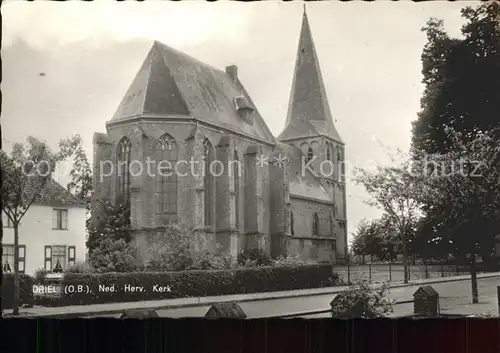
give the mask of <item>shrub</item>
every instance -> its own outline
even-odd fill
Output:
[[[100,273],[113,272],[131,272],[141,270],[141,262],[138,256],[136,248],[131,244],[126,243],[123,239],[114,240],[107,238],[100,241],[98,247],[94,249],[90,256],[90,265],[95,271]]]
[[[236,262],[230,254],[226,253],[221,253],[219,254],[213,255],[208,257],[208,264],[209,268],[214,269],[230,269],[238,267]]]
[[[94,270],[90,264],[86,262],[77,262],[72,266],[66,269],[65,272],[66,273],[90,273],[94,272]]]
[[[236,261],[227,253],[210,254],[205,248],[204,242],[202,238],[196,238],[188,228],[181,224],[167,226],[165,232],[168,239],[168,243],[163,243],[155,242],[149,245],[146,250],[146,255],[149,259],[146,266],[148,271],[174,271],[197,270],[220,269],[229,269],[235,267]]]
[[[75,291],[71,293],[67,291],[62,295],[58,305],[71,305],[167,299],[173,298],[213,296],[290,290],[331,286],[337,284],[338,276],[332,273],[332,267],[328,265],[312,265],[297,267],[266,267],[224,270],[201,270],[161,272],[71,274],[65,274],[61,284],[66,288],[75,288],[79,285],[83,286],[85,293]],[[144,291],[140,292],[125,291],[126,285],[143,287]],[[170,287],[170,291],[164,292],[153,291],[153,285]],[[114,291],[104,291],[106,286],[110,288],[114,287]]]
[[[281,256],[277,258],[272,260],[272,264],[275,266],[281,267],[286,266],[297,266],[310,265],[314,263],[313,261],[309,260],[305,260],[300,257],[300,255],[291,255],[287,256]]]
[[[393,312],[393,301],[388,298],[387,294],[388,290],[388,286],[385,284],[377,288],[373,288],[364,282],[360,282],[351,286],[343,292],[338,294],[331,303],[332,317],[337,318],[371,318],[384,317],[388,314]]]
[[[261,250],[255,249],[251,249],[247,250],[242,250],[240,254],[238,255],[237,262],[240,267],[253,267],[268,266],[272,265],[272,261],[270,257],[266,253]]]
[[[33,285],[35,284],[34,278],[28,275],[24,274],[19,274],[20,303],[20,306],[25,306],[32,307],[34,303],[33,289]],[[10,273],[5,273],[7,274],[3,274],[1,290],[2,302],[2,309],[12,309],[14,301],[14,275]]]
[[[34,280],[35,284],[42,284],[44,283],[48,272],[46,269],[40,268],[35,271],[35,275]]]
[[[179,224],[174,224],[166,227],[164,231],[166,240],[167,238],[169,243],[154,242],[147,247],[146,252],[149,259],[146,268],[150,271],[181,271],[196,267],[197,262],[202,263],[204,259],[208,259],[208,252],[203,250],[204,246],[200,239],[196,239],[186,226]]]

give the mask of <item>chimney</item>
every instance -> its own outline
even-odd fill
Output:
[[[228,74],[234,83],[235,81],[236,83],[238,76],[238,69],[236,65],[226,66],[226,74]]]

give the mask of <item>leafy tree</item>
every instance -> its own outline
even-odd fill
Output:
[[[468,7],[461,12],[466,24],[462,28],[463,39],[451,39],[443,29],[443,21],[431,19],[425,28],[428,40],[422,55],[425,90],[421,102],[421,111],[413,127],[413,151],[415,159],[439,164],[440,177],[421,181],[428,186],[423,195],[425,219],[419,231],[420,242],[429,244],[427,256],[447,258],[450,254],[463,261],[469,256],[471,264],[473,303],[478,300],[475,264],[476,254],[489,263],[494,246],[494,236],[500,219],[494,208],[496,204],[495,182],[498,178],[497,160],[495,147],[500,141],[497,129],[500,124],[498,113],[500,109],[500,38],[500,5],[496,2],[489,2],[474,8]],[[471,170],[477,162],[482,162],[481,177],[472,177]],[[461,163],[461,173],[441,173],[444,168],[451,169]]]
[[[401,244],[401,251],[403,256],[404,274],[404,282],[408,283],[408,247],[409,241],[414,235],[414,226],[419,217],[420,211],[420,207],[417,198],[418,191],[414,182],[411,171],[412,163],[411,159],[406,159],[391,166],[377,166],[376,171],[370,171],[359,168],[355,181],[363,186],[371,198],[366,203],[371,206],[376,207],[382,210],[386,216],[386,220],[397,230],[398,239]]]
[[[363,264],[365,260],[365,256],[369,254],[366,247],[366,241],[365,237],[369,229],[369,221],[363,218],[358,224],[356,230],[353,234],[353,241],[351,247],[351,252],[355,255],[362,256]]]
[[[2,210],[12,223],[14,232],[14,296],[13,315],[19,315],[19,309],[19,224],[33,203],[39,200],[40,194],[47,182],[51,178],[56,167],[59,163],[67,158],[67,152],[62,149],[58,152],[52,152],[49,148],[46,143],[40,141],[33,137],[28,137],[26,145],[19,143],[14,144],[10,155],[0,150],[0,162],[2,169],[2,186],[1,190],[2,202]]]
[[[370,256],[373,261],[373,256],[380,258],[381,254],[381,250],[383,246],[383,239],[380,233],[377,221],[370,221],[363,219],[358,225],[354,237],[352,248],[353,254],[363,256],[363,262],[364,260],[364,256]]]
[[[68,190],[80,199],[86,202],[87,213],[90,211],[91,201],[91,195],[93,187],[93,181],[91,168],[87,156],[83,147],[83,142],[80,135],[75,135],[70,138],[64,139],[60,142],[60,147],[67,157],[68,158],[72,158],[72,168],[70,172],[71,181],[67,186]]]
[[[110,239],[113,241],[123,240],[126,244],[130,242],[132,238],[132,230],[130,222],[130,208],[128,203],[114,202],[107,199],[97,201],[98,205],[96,205],[95,210],[87,221],[88,238],[86,244],[89,251],[89,257],[92,257],[93,251],[100,246],[100,242],[104,239]]]
[[[452,144],[444,130],[446,125],[463,134],[464,138],[473,136],[467,133],[475,130],[486,131],[499,126],[498,113],[500,109],[500,56],[500,6],[498,2],[490,2],[474,8],[468,7],[462,10],[462,16],[466,22],[462,29],[463,39],[450,38],[444,30],[442,21],[432,17],[423,29],[427,35],[427,41],[422,54],[422,71],[425,88],[421,103],[421,110],[413,126],[413,145],[416,149],[431,153],[445,153]]]
[[[420,151],[415,151],[415,157],[420,153],[421,159],[416,159],[416,167],[421,173],[414,173],[416,182],[420,183],[419,201],[426,217],[426,222],[432,226],[434,233],[438,235],[442,243],[449,244],[448,250],[452,249],[457,255],[470,260],[473,303],[478,303],[476,269],[476,256],[481,256],[485,262],[489,262],[494,252],[495,239],[500,221],[500,147],[498,143],[500,136],[500,128],[487,132],[475,131],[474,136],[470,135],[463,137],[464,133],[457,132],[448,126],[445,130],[450,145],[449,152],[430,156]]]
[[[391,217],[384,215],[381,218],[369,221],[363,220],[359,223],[353,240],[352,249],[353,253],[357,255],[368,255],[372,257],[374,256],[382,261],[393,260],[399,252],[399,246],[400,242],[397,229],[391,221]]]

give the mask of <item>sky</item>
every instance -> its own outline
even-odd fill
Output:
[[[14,142],[23,142],[30,134],[55,146],[59,139],[78,133],[82,136],[88,156],[92,159],[92,138],[94,132],[105,132],[105,124],[112,116],[155,39],[220,69],[233,64],[238,66],[239,77],[275,136],[284,128],[303,9],[303,2],[272,2],[244,3],[221,1],[212,3],[195,1],[171,2],[116,2],[101,0],[92,2],[33,2],[7,1],[2,4],[2,48],[3,74],[2,137],[6,149]],[[423,88],[420,57],[427,38],[420,30],[431,16],[443,19],[445,28],[451,36],[459,36],[463,22],[459,9],[478,2],[351,2],[307,2],[307,12],[335,124],[346,145],[346,159],[349,164],[361,167],[390,163],[389,152],[397,149],[408,150],[411,137],[411,121],[416,120]],[[348,232],[353,232],[361,219],[378,217],[381,212],[366,205],[367,193],[348,177],[347,192]],[[67,182],[67,176],[61,175],[56,178],[63,183]]]

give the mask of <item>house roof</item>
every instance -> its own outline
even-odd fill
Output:
[[[77,207],[82,208],[86,206],[85,202],[72,194],[56,181],[51,178],[49,178],[45,183],[39,194],[35,199],[33,204],[57,207]],[[29,179],[25,187],[25,194],[30,200],[35,191],[40,187],[34,179]]]
[[[155,41],[150,51],[124,97],[111,121],[112,122],[138,116],[158,116],[167,118],[184,117],[190,117],[201,122],[205,122],[274,144],[275,139],[239,79],[159,42]],[[239,115],[235,101],[237,97],[244,97],[249,106],[250,120],[254,122],[250,125]]]
[[[325,136],[341,143],[342,141],[333,121],[332,116],[323,81],[318,58],[315,48],[306,12],[304,11],[296,61],[285,127],[282,133],[278,136],[278,140],[283,141],[300,138],[304,138],[316,136]]]

